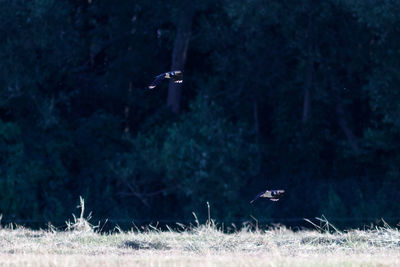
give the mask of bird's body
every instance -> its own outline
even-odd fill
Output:
[[[183,76],[182,71],[176,70],[178,71],[172,71],[160,74],[161,75],[156,76],[154,81],[148,86],[149,89],[153,89],[154,88],[164,79],[171,79],[175,82],[173,83],[182,83],[183,81]]]
[[[252,203],[257,199],[260,197],[270,198],[268,199],[272,201],[277,201],[282,197],[285,192],[284,190],[267,190],[258,194],[250,203]]]

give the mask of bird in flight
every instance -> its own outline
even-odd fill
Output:
[[[182,71],[178,70],[176,71],[172,71],[160,74],[161,75],[156,76],[155,80],[148,86],[149,89],[153,89],[154,88],[164,79],[171,79],[175,82],[173,83],[182,83],[183,81],[183,76]]]
[[[272,201],[277,201],[284,195],[285,191],[283,190],[267,190],[258,194],[250,203],[252,203],[260,197],[264,197],[268,198]]]

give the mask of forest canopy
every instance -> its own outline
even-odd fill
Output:
[[[400,146],[400,7],[396,1],[332,0],[322,1],[216,0],[190,1],[134,0],[118,1],[34,0],[0,0],[0,193],[0,212],[5,220],[64,221],[73,211],[81,195],[96,218],[187,221],[192,219],[192,211],[202,218],[207,216],[206,202],[210,202],[213,218],[227,222],[247,220],[250,215],[262,220],[282,221],[324,215],[331,218],[368,222],[381,218],[399,221],[400,195],[400,155],[397,151]],[[156,75],[171,70],[183,70],[183,84],[163,82],[153,90],[146,89]],[[249,204],[253,196],[268,188],[285,190],[286,194],[279,202],[259,201]]]

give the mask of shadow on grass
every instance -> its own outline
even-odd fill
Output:
[[[124,247],[127,247],[136,250],[146,249],[157,250],[167,250],[171,249],[167,244],[159,242],[153,242],[139,241],[136,240],[132,241],[125,241],[123,244]]]

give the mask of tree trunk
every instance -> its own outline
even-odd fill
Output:
[[[253,100],[253,110],[254,124],[255,132],[257,140],[257,144],[258,142],[260,129],[259,122],[258,107],[257,100]]]
[[[129,119],[130,110],[129,101],[125,106],[124,110],[125,120],[125,127],[124,131],[127,135],[130,132]],[[132,83],[130,80],[128,90],[128,98],[126,99],[131,99],[132,97]]]
[[[312,56],[309,54],[307,62],[307,68],[305,86],[304,91],[303,106],[303,110],[302,121],[303,125],[308,122],[310,116],[311,102],[311,89],[312,85],[313,67]],[[308,51],[311,52],[311,49]]]
[[[308,35],[307,46],[307,67],[305,77],[304,95],[303,102],[303,106],[302,123],[303,125],[307,123],[310,117],[311,101],[311,90],[313,78],[313,71],[314,73],[313,64],[313,47],[312,32],[311,27],[312,25],[311,16],[310,14],[309,18],[307,34]]]
[[[341,128],[343,131],[352,149],[356,154],[360,154],[360,149],[356,138],[349,126],[347,122],[346,117],[345,111],[343,105],[343,101],[340,95],[339,89],[334,85],[333,81],[331,81],[331,86],[333,90],[333,91],[336,95],[336,111],[338,123]]]
[[[177,25],[177,31],[174,44],[172,56],[172,64],[171,69],[172,71],[179,70],[184,71],[184,67],[186,60],[188,47],[191,34],[192,22],[195,9],[194,4],[190,1],[185,1],[184,6],[181,12],[180,18]],[[180,104],[182,84],[178,83],[175,83],[171,80],[169,84],[167,101],[167,105],[176,115],[180,110]]]

